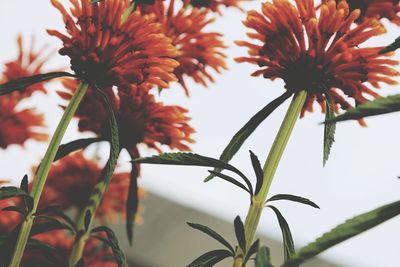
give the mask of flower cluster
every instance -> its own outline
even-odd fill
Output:
[[[366,102],[369,97],[375,97],[379,95],[365,84],[368,83],[378,89],[380,83],[393,84],[397,83],[391,77],[399,74],[391,67],[399,62],[387,58],[388,55],[380,55],[379,52],[383,47],[360,47],[364,42],[374,36],[384,33],[385,29],[376,19],[366,18],[357,25],[352,24],[359,18],[361,13],[358,9],[351,11],[348,4],[344,1],[336,2],[331,0],[321,5],[319,14],[317,14],[313,0],[296,0],[296,7],[286,0],[282,0],[262,4],[262,13],[255,11],[250,11],[244,25],[256,31],[248,34],[251,38],[260,42],[260,45],[243,41],[237,43],[248,48],[250,57],[241,57],[236,59],[237,62],[248,62],[258,65],[261,69],[254,72],[253,76],[262,76],[268,79],[282,78],[285,83],[286,89],[293,92],[308,90],[308,96],[302,112],[311,111],[315,99],[325,110],[325,94],[330,92],[336,112],[341,108],[346,109],[352,106],[345,96],[352,98],[358,104]]]

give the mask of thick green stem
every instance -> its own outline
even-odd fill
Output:
[[[264,174],[262,186],[258,194],[253,197],[251,205],[248,212],[244,226],[246,238],[246,243],[248,247],[252,244],[265,203],[268,193],[270,187],[277,168],[295,124],[298,118],[306,99],[307,93],[306,91],[301,91],[295,95],[290,105],[275,139],[263,168]],[[236,262],[236,261],[243,257],[243,252],[238,250],[236,254],[234,267]]]
[[[26,218],[22,224],[12,258],[9,267],[18,267],[20,263],[26,244],[29,238],[29,234],[34,220],[34,213],[36,212],[40,197],[53,161],[55,157],[62,139],[71,120],[76,111],[88,88],[88,84],[81,83],[70,101],[58,125],[52,138],[42,161],[37,171],[30,194],[34,200],[32,211],[26,216]]]

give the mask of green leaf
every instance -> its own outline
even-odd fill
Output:
[[[400,49],[400,37],[396,38],[394,42],[389,45],[381,50],[381,51],[378,53],[383,54],[397,50],[399,47]]]
[[[39,215],[35,217],[35,222],[31,229],[30,236],[32,236],[43,233],[48,232],[55,230],[70,230],[71,232],[75,232],[75,230],[69,225],[60,221],[57,219],[49,216],[43,215]]]
[[[169,165],[194,166],[211,167],[218,168],[218,170],[226,169],[231,171],[239,175],[245,182],[247,184],[248,188],[252,188],[251,182],[249,180],[243,173],[233,166],[220,160],[208,157],[203,156],[198,154],[178,152],[176,153],[166,153],[159,155],[148,157],[135,159],[131,162],[138,163],[158,164]]]
[[[127,263],[126,258],[124,253],[120,247],[117,239],[113,231],[109,228],[105,226],[100,226],[95,228],[90,232],[92,233],[105,232],[107,236],[109,243],[110,246],[113,252],[114,258],[119,267],[123,267],[127,266]]]
[[[326,163],[329,158],[331,148],[335,140],[334,135],[335,137],[336,124],[334,123],[324,124],[324,139],[323,160],[323,165],[324,167]],[[325,100],[326,106],[326,110],[325,119],[326,121],[333,120],[335,117],[335,112],[334,110],[332,97],[328,91],[325,92],[326,102]]]
[[[255,194],[258,194],[262,186],[264,173],[263,174],[263,170],[257,156],[251,151],[250,150],[250,155],[253,168],[254,169],[257,181],[256,183]]]
[[[20,78],[0,85],[0,96],[5,95],[18,90],[23,90],[29,86],[55,78],[62,77],[74,77],[76,76],[67,72],[52,72],[50,73],[34,75],[34,76]]]
[[[258,251],[256,256],[255,267],[274,267],[271,262],[270,253],[269,248],[264,246],[262,247],[260,247]]]
[[[103,141],[103,139],[97,137],[95,138],[88,138],[75,140],[70,142],[66,144],[60,145],[59,147],[56,155],[54,161],[56,161],[66,156],[75,151],[82,149],[84,149],[91,144],[97,142]]]
[[[28,189],[28,175],[27,177],[26,173],[21,181],[20,185],[20,189],[27,193],[28,194],[29,194]]]
[[[234,225],[235,233],[238,243],[239,247],[241,248],[243,252],[246,252],[246,240],[244,226],[242,221],[240,217],[238,216],[237,216],[234,221]]]
[[[139,201],[138,192],[138,184],[137,180],[138,176],[138,168],[137,164],[132,163],[130,177],[130,181],[127,201],[126,206],[126,229],[129,243],[130,243],[131,247],[133,243],[133,238],[135,219],[138,208]]]
[[[320,207],[309,199],[294,195],[288,194],[278,194],[273,196],[266,201],[266,203],[271,201],[284,200],[292,201],[308,205],[315,208],[320,209]]]
[[[62,211],[61,207],[57,205],[50,205],[42,209],[37,212],[36,212],[35,216],[46,214],[52,214],[56,216],[56,217],[60,217],[62,219],[67,223],[74,233],[77,233],[78,231],[78,230],[74,221]]]
[[[253,196],[252,188],[249,189],[241,183],[239,182],[235,179],[227,175],[217,172],[216,172],[209,170],[210,173],[213,174],[218,177],[235,185],[244,190],[250,194],[250,196]]]
[[[90,226],[91,220],[92,215],[90,210],[87,210],[85,214],[84,225],[85,230],[86,232],[88,231]]]
[[[233,248],[222,236],[212,229],[206,226],[199,224],[187,222],[187,223],[190,227],[200,231],[208,235],[219,242],[227,248],[232,252],[232,254],[233,256],[235,252]]]
[[[282,266],[287,267],[292,266],[289,264],[301,264],[307,260],[336,245],[368,230],[400,214],[400,200],[392,203],[382,206],[373,210],[354,217],[339,225],[330,231],[324,234],[313,242],[299,250],[290,260],[290,261]]]
[[[75,265],[74,267],[84,267],[85,266],[85,262],[83,258],[81,258]]]
[[[266,206],[272,209],[276,215],[280,226],[283,238],[284,248],[284,252],[285,262],[287,262],[291,256],[295,255],[295,251],[294,244],[292,236],[288,223],[277,208],[273,206]],[[299,266],[296,264],[290,264],[292,265],[287,265],[291,267]]]
[[[287,99],[293,94],[287,90],[285,93],[271,102],[253,116],[233,137],[220,156],[220,160],[224,162],[229,162],[232,158],[238,151],[246,140],[267,117],[278,107]],[[204,181],[208,181],[215,177],[214,175],[209,175]],[[217,167],[213,170],[216,172],[221,172],[222,168]]]
[[[251,246],[246,254],[245,259],[245,263],[247,263],[251,256],[255,254],[259,249],[260,240],[258,238]]]
[[[20,207],[14,206],[10,206],[3,208],[2,211],[7,211],[20,213],[21,215],[25,215],[26,213],[24,209],[23,211]]]
[[[213,266],[217,263],[228,257],[232,257],[231,252],[227,250],[215,250],[207,252],[196,259],[191,263],[186,267],[209,267]]]
[[[335,119],[326,120],[325,122],[326,124],[333,123],[341,121],[353,120],[357,120],[366,117],[385,114],[400,111],[400,94],[390,96],[377,98],[377,99],[360,104],[357,107],[351,108],[345,113],[334,118]]]
[[[29,197],[27,193],[23,190],[19,188],[12,186],[2,186],[4,187],[0,187],[0,200],[3,199],[15,197],[21,197],[19,196]]]

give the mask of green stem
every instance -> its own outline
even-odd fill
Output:
[[[264,173],[262,186],[258,194],[253,197],[251,205],[248,212],[244,226],[245,229],[246,243],[248,247],[252,244],[265,203],[268,193],[270,187],[277,168],[295,124],[298,118],[306,99],[307,93],[305,90],[300,92],[296,93],[290,105],[275,139],[263,168]],[[242,258],[243,258],[243,252],[238,250],[235,257],[235,262]]]
[[[52,138],[42,161],[39,166],[36,176],[34,180],[30,194],[34,200],[33,207],[22,224],[12,258],[9,267],[18,267],[20,263],[26,244],[29,238],[29,234],[33,224],[34,219],[34,215],[37,209],[40,197],[49,172],[63,137],[70,122],[76,111],[88,88],[88,84],[81,83],[71,99],[58,125]]]

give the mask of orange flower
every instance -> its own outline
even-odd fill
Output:
[[[30,76],[37,75],[42,73],[42,69],[44,65],[47,61],[50,55],[45,56],[44,53],[46,46],[45,46],[40,49],[35,49],[35,40],[33,37],[28,52],[25,52],[24,49],[23,40],[21,34],[17,38],[18,51],[19,51],[18,57],[14,60],[6,63],[5,68],[3,75],[3,83],[9,82],[18,78]],[[44,82],[40,83],[37,83],[26,88],[24,90],[18,91],[20,93],[13,93],[18,95],[19,98],[28,97],[37,91],[46,93],[46,89],[44,87]]]
[[[400,10],[400,0],[339,0],[342,1],[347,1],[348,4],[351,11],[356,9],[360,9],[361,13],[360,17],[354,22],[360,23],[366,18],[375,18],[377,19],[386,18],[390,21],[400,26],[400,16],[397,14]],[[324,3],[328,0],[323,0]]]
[[[7,97],[0,97],[0,148],[4,149],[13,144],[22,145],[28,140],[31,139],[39,141],[43,141],[47,140],[47,134],[43,133],[39,128],[44,126],[44,119],[42,114],[37,114],[34,108],[24,109],[19,109],[17,105],[19,100],[12,96]]]
[[[189,9],[184,7],[175,12],[175,0],[171,0],[169,5],[166,9],[163,2],[157,2],[154,6],[150,7],[144,8],[144,12],[154,12],[157,16],[159,21],[163,26],[165,34],[172,39],[173,43],[177,48],[180,53],[175,59],[179,62],[179,66],[174,73],[188,96],[189,92],[184,79],[185,76],[192,77],[195,82],[207,86],[208,81],[213,82],[214,80],[209,71],[212,69],[220,74],[222,69],[226,69],[225,59],[226,57],[223,53],[223,49],[226,48],[223,42],[221,34],[216,32],[208,32],[204,29],[216,20],[213,18],[208,18],[210,13],[208,9],[201,10],[196,8]]]
[[[187,110],[179,106],[166,106],[161,103],[156,101],[153,95],[148,92],[149,88],[131,86],[127,88],[120,88],[117,94],[109,87],[104,91],[109,97],[113,105],[115,114],[119,127],[121,148],[125,148],[132,154],[137,156],[136,147],[140,143],[144,144],[161,152],[161,145],[167,145],[172,149],[185,150],[189,150],[188,144],[194,142],[191,138],[194,129],[189,126],[188,121],[191,119],[186,115]],[[95,133],[100,137],[108,138],[110,131],[108,127],[108,115],[104,107],[102,100],[93,92],[89,92],[85,97],[77,111],[76,115],[79,120],[79,131],[90,131]],[[74,80],[67,80],[63,83],[66,87],[67,91],[58,93],[65,99],[70,99],[72,94],[76,87]]]
[[[210,11],[221,13],[220,10],[221,7],[234,7],[239,9],[242,10],[240,7],[240,2],[247,1],[249,0],[183,0],[186,5],[190,4],[194,7],[199,8],[206,8],[212,10]]]
[[[68,34],[68,36],[54,30],[48,30],[49,34],[59,38],[63,41],[64,46],[59,53],[70,57],[71,67],[80,80],[101,88],[130,84],[136,85],[145,83],[164,88],[168,88],[168,82],[175,81],[176,77],[172,74],[178,63],[170,57],[177,57],[177,52],[170,39],[161,33],[161,28],[154,15],[142,15],[138,12],[133,12],[124,23],[121,19],[122,15],[130,4],[130,0],[106,0],[93,4],[88,0],[72,0],[71,16],[57,0],[52,0],[52,4],[62,13]]]
[[[321,5],[320,14],[317,16],[313,0],[296,0],[297,8],[286,0],[276,0],[272,3],[262,3],[262,13],[250,11],[244,24],[257,32],[247,34],[253,39],[261,41],[261,45],[241,41],[236,43],[242,46],[248,47],[250,57],[241,57],[236,59],[237,62],[249,62],[257,65],[262,68],[251,75],[272,79],[281,78],[285,83],[286,89],[293,92],[308,90],[308,97],[302,112],[311,111],[315,99],[325,111],[325,92],[329,91],[332,97],[336,113],[339,108],[346,109],[352,106],[345,97],[353,98],[356,104],[366,102],[368,97],[375,97],[379,95],[367,86],[367,82],[377,89],[380,83],[397,84],[390,76],[399,75],[391,66],[399,63],[394,60],[387,59],[387,55],[377,54],[383,47],[358,48],[362,43],[374,36],[386,32],[376,19],[366,19],[358,25],[351,27],[352,23],[360,17],[360,10],[349,11],[349,7],[345,1],[340,1],[337,6],[333,0]]]
[[[86,205],[91,193],[99,178],[101,171],[100,166],[93,162],[85,158],[82,152],[78,152],[65,157],[54,164],[49,174],[39,206],[42,208],[51,205],[59,205],[66,210],[72,208],[82,210]],[[97,210],[96,217],[102,221],[108,221],[115,222],[119,215],[125,216],[125,205],[128,194],[130,175],[129,173],[115,173],[104,196],[101,204]],[[139,188],[139,197],[144,198],[144,190]]]

